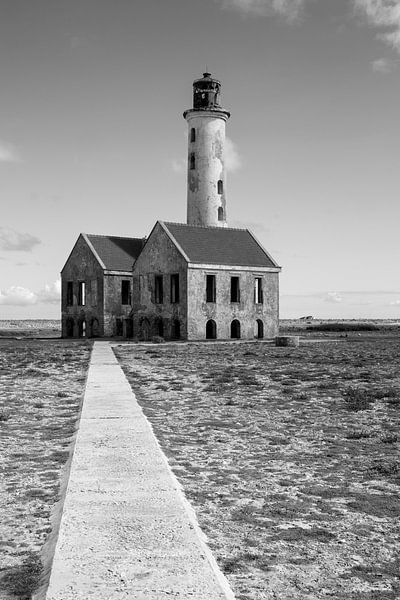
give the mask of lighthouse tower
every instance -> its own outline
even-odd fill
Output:
[[[226,180],[224,154],[225,146],[225,124],[231,114],[220,106],[220,94],[221,84],[208,73],[204,73],[203,78],[193,81],[193,108],[186,110],[183,115],[188,124],[188,160],[187,183],[187,224],[207,227],[212,226],[227,227],[226,208]]]

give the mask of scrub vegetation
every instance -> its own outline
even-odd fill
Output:
[[[84,342],[75,342],[27,340],[4,340],[0,341],[0,565],[0,600],[28,600],[40,581],[42,570],[40,552],[52,528],[50,517],[55,504],[59,499],[60,485],[76,428],[85,382],[91,344]]]
[[[334,340],[330,337],[324,341],[302,340],[300,348],[279,348],[267,343],[230,343],[143,345],[120,345],[115,350],[134,391],[190,501],[219,563],[229,580],[239,600],[314,600],[332,598],[343,600],[394,600],[400,597],[399,561],[400,473],[399,439],[400,409],[400,336],[365,333]]]

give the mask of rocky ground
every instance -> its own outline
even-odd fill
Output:
[[[60,486],[77,423],[85,383],[90,351],[90,343],[41,340],[4,340],[0,341],[0,575],[0,600],[22,600],[30,598],[30,592],[35,588],[41,572],[40,552],[51,529],[51,513],[59,498]]]
[[[356,334],[336,342],[305,342],[298,348],[279,348],[263,343],[244,343],[181,345],[122,345],[116,348],[116,353],[158,438],[198,515],[200,524],[207,534],[218,561],[231,583],[239,600],[320,600],[330,598],[352,600],[395,600],[400,598],[399,562],[400,470],[399,450],[400,398],[400,338],[395,336]]]

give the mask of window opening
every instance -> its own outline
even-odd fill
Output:
[[[216,339],[217,335],[217,331],[216,322],[213,320],[208,320],[206,324],[206,339]]]
[[[67,306],[72,306],[73,304],[73,283],[72,281],[68,281],[67,284],[67,295],[66,300]]]
[[[91,337],[99,337],[99,322],[97,318],[93,318],[91,322]]]
[[[162,304],[163,302],[163,276],[161,275],[156,275],[155,278],[155,296],[154,294],[156,304]]]
[[[73,337],[74,333],[74,320],[71,318],[67,318],[66,321],[66,337]]]
[[[156,321],[155,325],[156,325],[155,329],[156,331],[156,335],[161,336],[159,337],[164,337],[164,324],[162,319],[160,318],[159,317]]]
[[[236,319],[232,321],[231,326],[231,338],[238,339],[240,338],[240,322]]]
[[[122,318],[116,318],[116,336],[120,337],[123,336],[123,322]]]
[[[194,170],[195,168],[195,156],[193,152],[190,156],[190,170]]]
[[[78,324],[78,333],[79,337],[86,337],[86,321],[84,320],[80,320]]]
[[[80,281],[79,283],[78,281],[78,305],[81,306],[85,306],[86,296],[86,288],[85,283],[84,281]]]
[[[218,210],[218,221],[223,221],[224,219],[224,211],[222,207],[219,207]]]
[[[216,276],[214,275],[207,275],[206,278],[206,302],[211,302],[215,303],[216,301]]]
[[[263,297],[262,278],[260,277],[256,277],[255,280],[254,295],[254,299],[255,303],[260,304],[264,303],[263,302]]]
[[[238,302],[240,302],[240,292],[239,281],[239,277],[235,276],[236,277],[231,277],[231,303]]]
[[[97,294],[98,288],[97,279],[93,279],[91,282],[91,305],[93,306],[97,306]]]
[[[171,275],[170,284],[170,299],[171,303],[179,303],[180,299],[179,278],[179,274],[173,274]]]
[[[176,318],[173,322],[172,327],[171,337],[174,339],[180,339],[181,336],[180,331],[180,321],[177,319]]]
[[[131,288],[130,281],[128,280],[122,280],[121,283],[121,301],[122,305],[130,305],[131,303]]]
[[[191,142],[195,142],[196,140],[196,132],[195,128],[191,128],[190,140]]]
[[[259,319],[257,319],[256,324],[257,329],[256,333],[256,337],[261,340],[264,336],[264,326],[263,322]]]
[[[218,194],[223,194],[223,182],[222,180],[218,180],[217,184],[217,188]]]

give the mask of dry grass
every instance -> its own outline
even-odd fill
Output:
[[[117,347],[116,353],[187,495],[195,507],[202,527],[239,600],[293,600],[334,598],[344,600],[394,600],[400,597],[399,571],[396,560],[400,539],[398,527],[400,468],[398,445],[400,386],[398,367],[400,356],[399,338],[372,337],[365,334],[353,340],[303,345],[298,348],[278,348],[264,344],[215,344],[144,346],[129,345]]]
[[[50,520],[51,510],[58,498],[63,468],[69,456],[80,408],[90,350],[90,344],[55,341],[11,341],[0,340],[0,347],[0,538],[0,600],[26,600],[36,587],[41,571],[39,553],[51,529]]]

